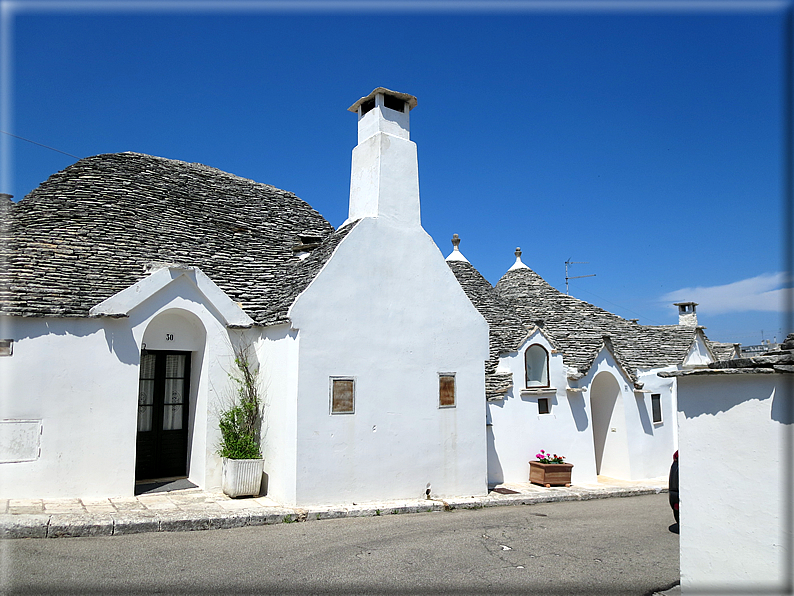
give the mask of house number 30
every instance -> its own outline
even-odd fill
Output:
[[[169,333],[168,332],[165,336],[166,341],[173,341],[174,339],[174,335]]]

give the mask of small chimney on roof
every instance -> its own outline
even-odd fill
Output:
[[[679,325],[683,326],[694,327],[698,326],[696,311],[697,303],[691,302],[674,303],[674,305],[678,307],[679,321]]]
[[[410,140],[409,112],[418,104],[414,96],[379,87],[360,99],[347,110],[358,114],[358,143],[352,154],[350,197],[348,222],[367,217],[382,217],[410,225],[421,225],[420,216],[418,169],[416,144]]]

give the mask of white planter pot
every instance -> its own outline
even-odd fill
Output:
[[[230,497],[247,496],[259,496],[263,472],[264,459],[235,459],[223,458],[222,491]]]

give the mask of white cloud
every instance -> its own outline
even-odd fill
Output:
[[[690,301],[698,303],[700,312],[711,314],[721,314],[733,312],[759,311],[772,312],[784,312],[786,303],[786,293],[791,292],[792,288],[785,288],[787,276],[783,271],[776,273],[768,273],[720,286],[685,288],[673,291],[662,296],[660,300],[668,303]]]

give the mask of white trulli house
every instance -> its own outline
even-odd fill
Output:
[[[467,294],[490,324],[490,358],[486,365],[488,420],[488,476],[490,485],[528,481],[528,463],[541,449],[562,455],[573,465],[572,483],[596,482],[599,475],[628,481],[666,476],[677,444],[676,411],[676,380],[657,377],[657,372],[696,368],[730,354],[732,347],[708,341],[694,315],[694,303],[681,303],[679,325],[645,327],[556,290],[521,261],[521,249],[516,250],[516,262],[493,288],[463,256],[458,247],[460,240],[455,236],[453,252],[446,259]]]
[[[349,108],[358,115],[358,144],[353,151],[349,219],[337,231],[308,205],[290,193],[203,166],[132,153],[101,155],[83,159],[54,175],[17,204],[3,202],[0,336],[5,340],[0,361],[0,497],[132,496],[136,480],[184,476],[201,488],[213,489],[221,483],[217,415],[229,385],[228,374],[235,344],[252,345],[265,385],[267,406],[262,436],[269,495],[284,504],[300,505],[440,495],[477,495],[486,493],[485,383],[483,363],[488,357],[488,325],[461,289],[435,244],[421,227],[416,147],[409,137],[409,112],[416,104],[415,97],[379,88]]]

